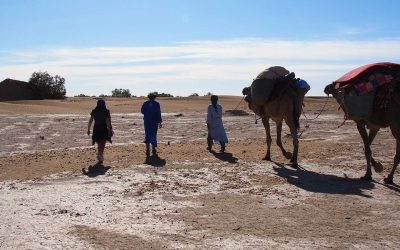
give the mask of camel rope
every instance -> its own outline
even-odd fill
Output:
[[[325,102],[322,108],[318,114],[317,113],[316,117],[312,118],[307,117],[305,112],[302,109],[302,113],[306,120],[306,125],[305,125],[303,130],[302,130],[298,136],[299,140],[303,134],[309,126],[309,122],[317,119],[325,110],[327,104],[329,100],[329,94],[328,97],[327,97]]]
[[[328,96],[325,102],[323,107],[320,111],[316,116],[317,117],[312,118],[308,118],[305,113],[303,109],[302,113],[303,115],[307,121],[312,121],[317,119],[325,110],[327,104],[329,100],[329,96]]]
[[[245,94],[243,97],[237,105],[233,110],[238,110],[238,108],[242,102],[245,98]]]

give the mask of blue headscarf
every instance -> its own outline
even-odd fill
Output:
[[[99,99],[97,102],[97,104],[96,109],[101,110],[105,110],[106,108],[106,104],[104,100],[103,99]]]

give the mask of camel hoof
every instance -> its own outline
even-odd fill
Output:
[[[380,173],[383,172],[383,165],[378,161],[376,161],[373,165],[374,169],[376,173]]]
[[[393,184],[393,178],[386,177],[385,179],[384,177],[384,182],[387,184]]]
[[[285,152],[284,155],[287,160],[291,159],[292,157],[292,153],[290,152]]]
[[[299,167],[298,163],[292,163],[291,166],[292,168],[296,169],[300,168]]]
[[[371,176],[363,176],[359,178],[362,180],[367,181],[372,181],[373,180]]]

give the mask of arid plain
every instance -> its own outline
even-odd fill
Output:
[[[60,100],[0,102],[0,210],[2,217],[0,228],[0,249],[233,249],[255,249],[288,248],[292,249],[351,248],[397,249],[400,245],[400,169],[394,176],[395,185],[385,185],[383,179],[391,169],[395,152],[395,142],[388,128],[379,133],[372,146],[373,154],[384,166],[383,173],[373,173],[373,183],[358,179],[365,173],[365,161],[362,142],[353,121],[347,121],[342,127],[343,115],[333,98],[328,99],[325,110],[317,119],[312,120],[324,106],[327,97],[306,97],[304,110],[309,120],[302,116],[299,156],[300,169],[292,169],[276,145],[272,146],[272,162],[262,160],[265,153],[265,133],[261,122],[255,123],[255,118],[239,97],[222,96],[219,100],[225,111],[223,119],[229,140],[226,153],[206,150],[206,113],[209,97],[173,98],[158,98],[163,112],[164,126],[159,131],[159,159],[146,161],[143,141],[144,133],[142,116],[139,112],[144,99],[105,98],[111,112],[114,131],[113,144],[107,144],[103,172],[88,176],[82,174],[82,168],[87,169],[96,162],[95,148],[86,133],[89,114],[97,101],[93,98],[70,98]],[[286,148],[292,150],[288,129],[284,125],[283,140]],[[275,142],[275,126],[271,125]]]

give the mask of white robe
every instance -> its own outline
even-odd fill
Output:
[[[207,123],[210,127],[210,134],[212,139],[217,143],[222,142],[228,143],[228,139],[223,125],[222,118],[222,108],[219,104],[215,105],[217,106],[217,111],[215,108],[212,104],[208,106],[207,119]]]

